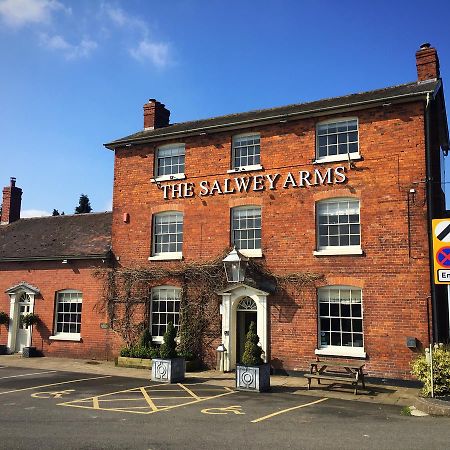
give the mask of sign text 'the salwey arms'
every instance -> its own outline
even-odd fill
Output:
[[[219,195],[253,191],[276,190],[279,185],[284,189],[305,187],[329,184],[337,184],[344,183],[347,179],[345,166],[341,166],[334,168],[322,169],[314,169],[314,171],[301,170],[297,173],[288,172],[285,176],[281,177],[280,173],[248,176],[243,176],[232,178],[225,178],[222,182],[218,180],[211,181],[205,180],[200,181],[198,187],[199,189],[198,196],[206,196]],[[187,198],[195,196],[196,192],[196,184],[191,182],[184,182],[171,185],[167,184],[159,186],[163,193],[164,199]]]

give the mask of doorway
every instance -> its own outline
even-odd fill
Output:
[[[18,304],[17,306],[18,310],[16,338],[15,343],[15,352],[22,352],[23,348],[29,345],[30,330],[28,326],[22,323],[22,317],[27,314],[31,313],[31,301],[30,296],[26,293],[22,293],[19,298]]]
[[[237,307],[236,316],[236,362],[241,362],[241,359],[244,352],[245,342],[245,337],[249,330],[251,322],[254,322],[257,328],[257,307],[255,301],[249,297],[244,297],[239,303]]]

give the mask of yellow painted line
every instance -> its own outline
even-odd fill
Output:
[[[214,396],[198,399],[200,400],[195,400],[176,405],[164,407],[159,407],[155,410],[149,411],[135,411],[125,408],[104,408],[100,406],[98,409],[100,410],[109,411],[126,412],[136,414],[151,414],[168,410],[174,409],[180,407],[189,405],[217,398],[235,393],[236,391],[226,388],[228,392]],[[93,397],[84,399],[71,401],[69,402],[59,403],[58,406],[64,406],[80,408],[87,409],[95,409],[91,406],[87,406],[75,404],[81,402],[92,401]],[[101,397],[114,394],[116,393],[111,393],[109,394],[105,394],[98,396],[100,402],[104,401],[99,398]],[[117,393],[124,392],[128,392],[129,390],[124,391],[115,392]]]
[[[0,381],[2,379],[12,378],[28,376],[44,374],[53,373],[57,372],[55,371],[44,371],[46,372],[32,373],[22,374],[18,375],[14,375],[10,376],[0,377]]]
[[[129,389],[118,391],[117,391],[96,396],[101,401],[103,401],[102,398],[108,396],[116,394],[131,392],[135,391],[139,392],[141,388],[142,387],[138,387],[136,388]],[[72,402],[76,403],[81,402],[90,401],[94,398],[92,395],[91,397],[83,398],[84,399],[74,400],[66,403],[72,403]],[[144,386],[144,388],[148,388],[152,386]],[[60,404],[65,406],[65,403]]]
[[[99,402],[99,401],[98,397],[94,397],[93,400],[93,408],[96,409],[100,409]]]
[[[298,409],[313,405],[322,402],[326,400],[328,400],[328,398],[324,398],[308,403],[297,406],[283,410],[273,413],[257,419],[251,421],[251,423],[257,423],[270,418],[274,417],[278,415]]]
[[[178,383],[178,387],[179,386],[187,392],[194,398],[197,400],[200,400],[200,397],[191,390],[182,384],[180,383]]]
[[[109,402],[128,401],[143,401],[142,397],[138,397],[140,398],[128,398],[110,399],[100,399],[101,403]],[[75,400],[78,402],[86,402],[91,400]],[[191,398],[189,397],[184,397],[187,398]]]
[[[73,383],[91,380],[102,379],[106,378],[110,378],[113,376],[99,376],[101,377],[97,377],[78,379],[55,383],[30,387],[18,389],[8,391],[0,392],[0,395],[30,390],[41,388],[49,387],[59,385]]]
[[[141,387],[140,390],[146,401],[153,411],[157,411],[158,409],[158,407],[156,406],[151,398],[146,391],[145,388]]]

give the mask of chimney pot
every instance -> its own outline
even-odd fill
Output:
[[[421,46],[420,44],[420,49],[427,49],[431,47],[430,43],[426,43],[428,42],[424,43]]]
[[[10,180],[10,185],[11,187],[15,187],[16,179],[15,177],[11,177]]]

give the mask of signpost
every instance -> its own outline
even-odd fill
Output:
[[[433,219],[432,224],[433,237],[434,273],[434,280],[435,284],[450,284],[450,219]]]

